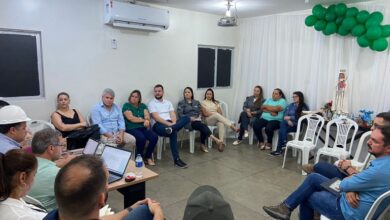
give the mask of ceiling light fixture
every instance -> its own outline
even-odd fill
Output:
[[[231,1],[233,0],[228,0],[227,3],[227,10],[225,13],[225,17],[220,18],[218,22],[218,26],[226,27],[237,26],[237,18],[238,20],[237,14],[237,10],[236,5]],[[234,5],[235,10],[234,15],[235,16],[232,16],[231,7]]]

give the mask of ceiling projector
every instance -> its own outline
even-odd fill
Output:
[[[218,26],[226,27],[237,26],[237,19],[234,17],[222,17],[218,22]]]

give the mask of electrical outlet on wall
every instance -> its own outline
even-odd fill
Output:
[[[111,41],[111,48],[113,49],[117,49],[117,40],[114,38],[112,38]]]

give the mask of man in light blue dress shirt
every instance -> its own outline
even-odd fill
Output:
[[[102,94],[102,101],[94,106],[91,111],[91,119],[93,124],[99,125],[102,140],[112,140],[115,144],[119,145],[123,145],[127,150],[134,146],[136,142],[135,138],[131,135],[125,132],[125,124],[123,115],[121,110],[114,102],[115,94],[112,89],[106,88]]]
[[[279,219],[289,219],[293,209],[300,206],[299,214],[301,219],[313,219],[314,210],[331,219],[364,219],[372,205],[379,196],[390,190],[390,126],[377,126],[372,132],[371,136],[367,143],[369,152],[377,158],[370,163],[369,167],[358,174],[351,166],[345,169],[347,173],[351,176],[342,180],[339,186],[340,192],[340,196],[334,195],[322,187],[321,184],[329,181],[329,178],[317,173],[311,173],[297,189],[285,200],[280,204],[276,206],[263,206],[264,211],[272,217]]]

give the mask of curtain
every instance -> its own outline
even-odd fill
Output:
[[[360,48],[355,37],[351,36],[344,37],[334,34],[330,36],[326,36],[312,27],[307,27],[304,23],[305,17],[311,14],[311,10],[244,19],[240,21],[239,27],[238,48],[236,63],[234,69],[235,73],[234,84],[236,90],[234,100],[235,106],[231,108],[236,119],[242,110],[242,104],[247,96],[252,95],[254,86],[259,85],[263,87],[265,99],[271,97],[273,89],[278,88],[282,89],[289,103],[292,99],[292,91],[302,91],[305,96],[305,101],[309,106],[311,110],[318,110],[327,102],[333,99],[336,87],[339,72],[342,68],[346,70],[348,88],[348,109],[350,113],[357,114],[360,109],[370,109],[377,113],[390,110],[390,83],[390,60],[389,49],[383,52],[375,52],[368,48]],[[390,3],[382,2],[352,4],[347,6],[356,6],[359,10],[380,11],[385,15],[382,24],[390,24]]]

